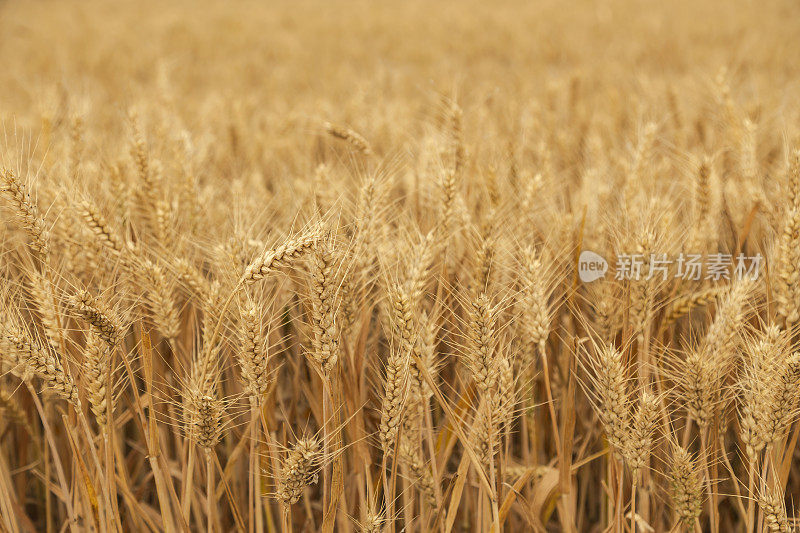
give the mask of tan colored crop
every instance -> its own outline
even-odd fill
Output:
[[[313,438],[305,439],[298,439],[283,460],[278,480],[277,497],[283,504],[288,506],[298,502],[305,488],[318,482],[318,469],[321,463],[322,457],[319,443]]]
[[[69,303],[78,315],[92,326],[97,334],[113,349],[121,342],[124,334],[122,323],[113,310],[104,303],[91,295],[88,291],[82,290],[70,299]]]
[[[640,533],[787,531],[797,527],[800,496],[800,112],[797,2],[645,2],[630,0],[555,2],[395,2],[340,1],[264,2],[62,0],[0,4],[0,531],[331,533],[579,532]],[[590,265],[599,278],[588,282],[584,251],[601,256]]]

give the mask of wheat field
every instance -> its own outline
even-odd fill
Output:
[[[786,532],[795,530],[800,489],[800,171],[800,4],[794,1],[554,1],[213,1],[5,0],[0,9],[0,532],[509,532]]]

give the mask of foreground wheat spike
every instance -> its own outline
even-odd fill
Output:
[[[435,319],[428,317],[427,312],[422,312],[419,322],[421,331],[417,337],[414,349],[414,353],[431,377],[435,382],[438,371],[438,365],[436,347],[436,335],[439,327]],[[411,378],[418,380],[420,387],[419,393],[420,397],[418,401],[425,407],[433,394],[431,387],[428,381],[424,379],[418,374]],[[418,364],[416,359],[414,359],[410,372],[419,372]]]
[[[498,377],[494,388],[486,391],[477,407],[473,421],[471,439],[475,446],[480,460],[488,469],[494,460],[501,447],[504,431],[510,431],[513,420],[514,407],[516,403],[514,378],[511,364],[506,355],[502,354],[497,356]]]
[[[694,349],[689,352],[684,363],[677,375],[678,381],[689,416],[698,423],[701,429],[708,427],[713,416],[720,409],[720,392],[722,381],[726,374],[726,368],[722,367],[720,362],[713,359],[699,349]]]
[[[491,390],[486,393],[478,405],[472,422],[471,435],[471,440],[476,449],[477,455],[483,465],[488,470],[500,448],[502,423],[507,419],[506,409],[503,403],[503,398],[498,391]]]
[[[215,447],[220,438],[222,429],[223,403],[217,396],[217,388],[216,383],[211,383],[193,378],[184,393],[184,425],[187,436],[204,450],[209,451]]]
[[[501,352],[495,358],[497,370],[496,379],[491,388],[485,390],[476,408],[471,433],[471,439],[482,462],[488,469],[493,462],[500,448],[504,428],[510,431],[515,403],[515,385],[512,367],[507,355]]]
[[[789,429],[797,414],[797,391],[800,384],[800,353],[788,354],[786,341],[776,327],[768,329],[764,339],[754,345],[751,349],[749,366],[744,369],[744,374],[741,384],[743,401],[740,409],[741,415],[742,438],[750,454],[757,452],[763,447],[779,440]]]
[[[109,248],[116,253],[121,253],[123,249],[122,241],[112,229],[106,219],[96,206],[88,201],[84,201],[81,205],[80,212],[81,217],[85,221],[89,228],[98,238],[103,245]]]
[[[638,408],[633,418],[633,423],[628,434],[623,454],[635,480],[641,469],[646,467],[649,458],[658,416],[659,400],[657,396],[646,391],[642,393]]]
[[[656,278],[649,279],[643,275],[640,279],[634,279],[630,285],[630,321],[637,334],[642,335],[644,330],[650,323],[652,312]],[[633,245],[635,254],[646,259],[643,271],[649,271],[653,266],[648,262],[655,251],[657,238],[653,228],[643,227],[637,232]]]
[[[339,359],[339,326],[337,320],[336,286],[334,276],[336,264],[335,264],[333,247],[326,241],[321,241],[314,250],[311,260],[311,278],[312,328],[313,332],[311,357],[320,368],[324,375],[328,375]]]
[[[528,357],[525,363],[532,366],[534,362],[532,358],[536,350],[543,350],[549,333],[550,321],[548,302],[549,297],[547,283],[547,276],[542,258],[538,255],[533,247],[529,247],[522,251],[522,265],[521,282],[523,286],[519,302],[522,314],[521,320],[522,334],[529,340]]]
[[[770,423],[781,408],[778,404],[783,395],[777,390],[781,385],[782,362],[786,359],[786,342],[783,332],[775,326],[771,326],[764,333],[749,341],[747,348],[749,360],[744,369],[739,385],[741,390],[740,421],[740,438],[745,447],[748,456],[753,460],[757,454],[776,437],[774,433],[783,430]]]
[[[221,355],[223,347],[220,343],[212,342],[213,326],[211,325],[215,319],[207,310],[203,320],[202,345],[193,355],[189,375],[189,390],[201,395],[208,395],[214,397],[220,375]]]
[[[114,311],[103,302],[97,299],[85,290],[81,290],[69,300],[71,307],[77,312],[80,317],[91,325],[99,336],[113,349],[122,341],[124,334],[124,329],[120,320]]]
[[[424,294],[425,285],[428,280],[428,273],[434,250],[435,233],[431,230],[415,248],[414,252],[411,257],[406,275],[406,286],[411,308],[416,309]]]
[[[484,392],[494,387],[498,377],[498,369],[496,363],[496,354],[495,349],[497,341],[495,335],[496,319],[496,310],[491,304],[486,294],[480,294],[471,304],[467,327],[467,359],[472,376],[479,390]]]
[[[765,482],[766,486],[758,490],[757,501],[759,506],[763,514],[766,531],[773,533],[788,533],[795,530],[791,526],[787,514],[783,492],[769,482]]]
[[[216,397],[206,394],[196,400],[197,404],[196,434],[197,442],[202,448],[209,449],[213,448],[217,443],[220,437],[222,409],[221,401]]]
[[[394,284],[388,289],[389,309],[389,318],[393,337],[396,339],[398,350],[405,354],[411,353],[414,344],[415,336],[415,322],[412,301],[408,292],[401,284]]]
[[[147,289],[145,300],[153,325],[165,338],[173,340],[177,337],[180,330],[180,317],[172,296],[173,286],[167,279],[162,267],[149,259],[145,259],[142,264],[142,275],[143,285]]]
[[[366,139],[352,129],[335,125],[327,121],[324,125],[325,130],[332,136],[346,141],[357,151],[366,156],[372,154],[372,150]]]
[[[781,438],[790,427],[792,422],[797,418],[798,398],[797,391],[800,390],[800,353],[794,352],[779,363],[778,374],[773,395],[774,406],[770,414],[765,433],[768,442],[774,442]]]
[[[670,462],[668,475],[671,499],[673,503],[673,508],[681,521],[688,527],[693,527],[695,519],[699,517],[702,511],[703,497],[703,481],[702,472],[696,461],[687,450],[677,445],[673,445],[672,456]]]
[[[29,369],[22,359],[22,354],[21,350],[24,350],[27,344],[27,337],[21,329],[5,317],[0,324],[0,364],[3,372],[9,372],[19,377],[25,382],[32,377]]]
[[[70,375],[65,370],[58,358],[52,352],[33,341],[19,328],[5,320],[0,328],[5,349],[1,355],[4,363],[9,364],[12,368],[23,364],[23,377],[26,370],[30,371],[45,382],[47,389],[73,404],[76,408],[80,409],[80,402],[78,396],[78,390]]]
[[[287,267],[299,258],[312,250],[323,237],[321,227],[314,226],[296,238],[288,240],[283,244],[274,249],[267,251],[250,264],[245,270],[244,277],[245,282],[251,283],[262,279],[269,273],[282,267]]]
[[[37,271],[32,271],[29,275],[28,287],[33,300],[41,318],[41,323],[50,348],[57,351],[61,348],[62,338],[62,330],[60,326],[61,315],[54,291],[54,287],[48,278]]]
[[[623,363],[623,354],[612,345],[606,345],[600,349],[594,365],[596,393],[597,394],[596,407],[609,443],[616,452],[622,454],[626,448],[627,438],[630,426],[630,413],[627,389],[627,380]]]
[[[297,440],[289,450],[282,462],[281,469],[277,479],[277,497],[284,505],[289,506],[299,501],[306,487],[317,483],[319,470],[321,466],[323,457],[319,442],[313,438],[303,438]]]
[[[208,301],[211,295],[211,289],[209,281],[205,278],[199,270],[184,258],[177,258],[174,264],[175,273],[181,283],[190,291],[192,295],[200,301]]]
[[[471,426],[471,432],[470,439],[483,466],[487,469],[493,460],[499,445],[498,439],[499,433],[499,420],[493,409],[495,402],[492,394],[483,395],[483,397],[476,410]]]
[[[94,334],[86,333],[86,346],[84,351],[83,372],[83,380],[87,393],[87,397],[92,411],[101,430],[105,431],[109,408],[107,394],[108,375],[110,364],[110,348]]]
[[[800,321],[800,275],[800,229],[800,150],[795,150],[792,154],[792,160],[789,172],[789,185],[788,190],[789,202],[786,207],[782,229],[777,241],[775,253],[776,272],[775,295],[777,314],[785,325],[790,326]]]
[[[249,302],[243,311],[241,324],[240,339],[242,349],[237,353],[243,381],[249,396],[258,403],[262,401],[272,381],[268,368],[269,358],[263,332],[261,308],[254,302]]]
[[[50,247],[50,232],[46,229],[44,220],[40,214],[37,204],[32,200],[26,187],[12,171],[5,168],[2,172],[2,186],[0,190],[10,203],[16,214],[20,217],[23,227],[29,236],[29,246],[46,264],[48,260]]]
[[[497,410],[502,425],[509,431],[511,431],[515,415],[515,409],[518,400],[517,381],[515,376],[511,358],[508,353],[503,353],[498,358],[499,378],[498,382],[499,400],[499,406]]]
[[[709,356],[721,362],[725,366],[734,354],[740,329],[747,315],[746,303],[753,290],[754,284],[748,281],[735,281],[729,289],[719,300],[717,313],[703,340],[702,348],[708,351]]]
[[[409,379],[408,375],[409,355],[396,350],[392,350],[385,366],[379,428],[379,438],[383,452],[388,455],[393,448],[401,421],[406,400]]]
[[[406,289],[400,284],[394,284],[388,290],[390,322],[393,341],[396,345],[397,359],[393,361],[390,355],[389,365],[404,358],[402,373],[404,379],[401,402],[406,411],[403,420],[407,431],[417,431],[423,395],[422,391],[423,381],[418,361],[413,357],[422,354],[419,350],[417,325],[414,316],[409,295]],[[390,400],[394,394],[390,394],[389,389],[385,389],[385,399],[390,403],[384,404],[391,412],[389,405],[395,403],[396,399]],[[393,370],[387,365],[387,380],[389,371]],[[385,385],[390,386],[388,380]]]

